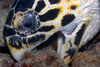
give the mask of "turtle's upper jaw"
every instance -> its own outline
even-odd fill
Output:
[[[34,33],[39,27],[40,26],[40,22],[37,14],[34,10],[29,10],[26,12],[18,12],[13,18],[12,25],[15,30],[16,30],[19,35],[23,34],[26,35],[30,35]]]

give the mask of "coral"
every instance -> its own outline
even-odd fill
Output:
[[[0,67],[14,67],[15,65],[14,60],[13,62],[13,58],[12,60],[11,57],[9,55],[0,53]]]

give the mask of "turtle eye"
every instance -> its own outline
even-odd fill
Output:
[[[25,13],[22,21],[23,28],[27,30],[28,28],[28,30],[32,30],[36,31],[38,28],[40,24],[38,16],[36,12],[34,11],[27,11],[29,12]]]
[[[34,26],[38,24],[37,23],[36,21],[37,21],[34,16],[30,13],[26,13],[23,20],[23,26],[26,28],[31,28],[33,24]]]
[[[18,14],[17,14],[13,24],[14,29],[16,29],[16,30],[19,34],[20,36],[20,33],[25,35],[29,35],[32,34],[37,31],[40,25],[40,23],[38,15],[34,10],[30,10],[26,12],[24,12],[22,16]]]

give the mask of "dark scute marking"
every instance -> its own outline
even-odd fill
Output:
[[[65,26],[74,20],[75,18],[74,14],[69,14],[67,15],[66,15],[63,17],[61,25],[64,26]]]
[[[59,0],[49,0],[50,4],[56,4],[61,1]]]
[[[7,25],[11,25],[11,22],[14,14],[14,10],[11,10],[8,15],[6,22]]]
[[[18,32],[16,33],[22,37],[24,37],[27,36],[23,33]]]
[[[40,32],[46,32],[51,30],[55,28],[54,27],[53,25],[49,26],[44,26],[37,30]]]
[[[56,18],[60,11],[59,9],[53,9],[51,10],[50,10],[46,13],[44,15],[40,15],[39,17],[42,22],[49,21],[47,20],[52,20]]]
[[[27,45],[27,41],[25,40],[28,38],[23,38],[22,42],[23,40],[23,43]]]
[[[16,31],[12,28],[5,26],[4,27],[3,34],[5,37],[8,36],[15,35],[16,33]]]
[[[70,47],[72,47],[72,43],[70,38],[69,43],[70,43]]]
[[[41,35],[36,35],[32,37],[28,38],[28,44],[37,42],[41,40],[41,41],[45,39],[45,34],[39,34]]]
[[[15,0],[11,8],[15,7],[19,0]]]
[[[20,32],[17,32],[18,35],[20,35]]]
[[[44,1],[39,1],[37,4],[36,8],[34,9],[38,12],[39,12],[46,6]]]
[[[15,13],[19,11],[23,11],[22,12],[27,10],[28,8],[32,8],[33,5],[35,0],[20,0],[17,5],[15,9]]]
[[[83,24],[80,30],[76,33],[75,42],[74,41],[75,45],[79,45],[81,39],[86,26],[87,25]]]
[[[76,6],[71,6],[71,9],[74,10],[76,9]]]
[[[64,57],[64,59],[69,56],[70,56],[70,59],[72,59],[75,54],[76,50],[74,49],[70,49],[67,51],[65,52],[69,54],[68,55]]]
[[[21,35],[20,33],[20,36],[25,37],[26,35],[22,33]]]
[[[20,36],[13,36],[9,38],[9,42],[11,46],[16,48],[17,49],[23,48],[22,47],[22,42],[21,44],[22,41]]]
[[[65,44],[65,36],[63,35],[62,34],[63,44]]]

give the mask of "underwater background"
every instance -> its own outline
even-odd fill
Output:
[[[26,52],[20,61],[17,62],[11,57],[8,49],[4,42],[2,34],[3,28],[4,25],[8,14],[11,6],[13,4],[14,0],[0,0],[0,67],[100,67],[100,32],[90,41],[84,46],[80,48],[80,50],[74,60],[68,65],[64,65],[63,59],[62,59],[57,55],[56,50],[55,52],[57,45],[56,46],[57,42],[57,39],[56,41],[57,37],[56,34],[51,37],[53,37],[53,41],[52,39],[50,39],[46,42],[39,46],[35,49],[30,52]]]

